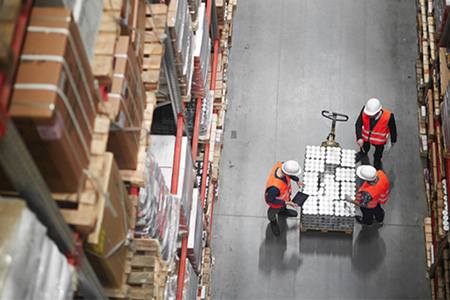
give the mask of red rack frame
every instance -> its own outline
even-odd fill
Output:
[[[11,49],[14,55],[12,67],[8,71],[0,72],[0,138],[2,138],[6,135],[7,127],[9,120],[8,108],[14,80],[21,51],[30,13],[33,0],[29,0],[23,3],[17,20],[11,45]]]

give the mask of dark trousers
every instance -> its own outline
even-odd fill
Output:
[[[383,222],[385,213],[381,206],[379,202],[375,208],[368,208],[360,207],[361,211],[363,215],[363,220],[364,224],[368,225],[372,225],[374,216],[378,223]]]
[[[274,221],[278,220],[276,218],[277,214],[281,212],[282,211],[286,210],[286,206],[279,208],[277,208],[269,207],[268,212],[268,218],[270,221]]]
[[[383,153],[384,149],[384,145],[373,145],[375,148],[374,159],[377,160],[381,160]],[[361,149],[362,152],[366,154],[369,152],[371,145],[371,143],[367,141],[364,141],[363,147]]]

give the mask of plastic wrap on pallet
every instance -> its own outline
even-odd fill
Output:
[[[197,297],[199,282],[198,277],[194,269],[191,264],[187,260],[186,262],[186,272],[184,281],[185,281],[183,292],[183,296],[182,299],[184,300],[188,300],[197,299]]]
[[[202,100],[201,118],[200,121],[199,140],[209,140],[209,137],[211,129],[211,125],[213,109],[214,97],[214,91],[209,91],[207,97]]]
[[[202,248],[203,222],[203,211],[199,191],[199,189],[193,189],[193,202],[191,210],[189,232],[187,250],[188,248],[188,257],[191,263],[197,271],[200,269],[201,262]]]
[[[450,98],[450,85],[448,85],[447,89],[444,96],[442,107],[441,117],[442,127],[442,132],[444,144],[444,148],[446,153],[450,153],[450,102],[449,104]]]
[[[72,299],[74,290],[73,276],[74,268],[68,264],[66,257],[60,253],[56,245],[46,234],[46,228],[26,206],[26,202],[15,199],[9,199],[1,198],[0,203],[0,217],[2,221],[0,225],[0,299]]]
[[[210,61],[211,45],[211,40],[209,36],[209,31],[207,25],[205,8],[205,4],[202,4],[199,9],[199,28],[195,34],[195,48],[193,53],[194,65],[192,84],[192,92],[194,96],[203,98],[206,94],[207,90],[209,89],[208,84],[208,69]]]
[[[305,153],[305,159],[303,181],[305,184],[304,192],[310,196],[304,204],[302,208],[302,226],[307,229],[353,230],[355,207],[346,200],[347,195],[354,199],[356,194],[355,171],[355,150],[350,150],[342,149],[335,147],[323,147],[307,145]]]
[[[448,0],[434,0],[433,3],[433,15],[434,13],[436,31],[439,38],[442,35],[447,18],[450,5],[450,1]]]
[[[164,261],[168,263],[172,260],[175,252],[180,218],[180,200],[177,196],[170,194],[163,175],[161,169],[150,151],[148,151],[148,155],[146,163],[145,172],[147,178],[147,182],[145,186],[141,188],[139,196],[141,209],[137,217],[135,235],[138,237],[146,237],[158,239],[160,244],[161,253]]]

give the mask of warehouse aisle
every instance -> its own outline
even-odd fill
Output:
[[[220,171],[219,198],[215,205],[211,247],[215,262],[212,279],[212,299],[429,299],[429,284],[426,278],[426,263],[423,224],[427,211],[422,174],[424,163],[419,155],[416,94],[415,87],[415,62],[417,55],[414,1],[298,0],[242,0],[235,11],[233,39],[229,68],[228,96],[229,100]],[[386,108],[395,113],[399,135],[398,143],[389,155],[383,158],[384,169],[391,183],[391,193],[386,207],[385,225],[380,228],[376,225],[367,230],[356,224],[354,234],[310,232],[299,233],[299,219],[281,222],[282,234],[278,239],[272,235],[266,215],[267,207],[262,196],[270,170],[277,161],[295,159],[303,164],[305,145],[320,145],[330,130],[331,122],[320,115],[322,109],[348,114],[350,122],[337,124],[337,139],[344,148],[356,149],[354,123],[365,101],[372,97],[378,97]]]

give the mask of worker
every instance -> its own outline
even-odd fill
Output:
[[[280,236],[280,229],[277,220],[277,215],[282,215],[288,217],[295,217],[299,214],[295,210],[287,209],[287,206],[296,207],[299,205],[291,201],[292,189],[291,184],[291,180],[295,181],[299,187],[304,186],[304,184],[298,177],[301,173],[301,168],[298,162],[293,160],[287,160],[289,161],[276,163],[270,174],[269,178],[266,185],[265,194],[265,198],[266,202],[269,206],[268,212],[268,216],[273,234],[276,236]]]
[[[386,204],[389,193],[389,183],[387,177],[383,171],[379,170],[377,171],[373,166],[367,165],[362,165],[357,168],[356,173],[357,176],[365,181],[356,194],[356,200],[349,199],[350,202],[360,207],[363,216],[355,216],[356,221],[360,224],[370,226],[372,226],[374,217],[381,226],[383,223],[385,213],[380,204]]]
[[[394,114],[387,110],[382,108],[381,102],[375,98],[370,98],[363,108],[355,124],[357,143],[360,149],[356,156],[356,161],[358,162],[367,155],[369,150],[370,150],[371,144],[375,146],[374,159],[374,167],[378,170],[382,169],[381,159],[387,142],[390,136],[391,144],[393,147],[397,140],[397,131]]]

